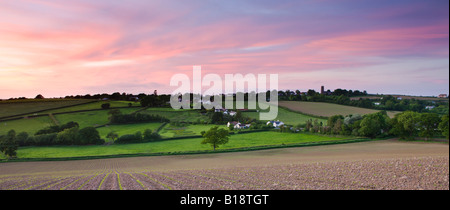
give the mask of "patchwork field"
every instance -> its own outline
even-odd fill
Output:
[[[291,125],[296,126],[300,124],[305,124],[307,120],[311,120],[313,121],[317,120],[320,124],[320,122],[326,123],[328,121],[325,119],[319,118],[306,115],[290,111],[282,107],[278,107],[278,115],[276,119],[274,120],[279,120],[283,122],[288,125]],[[246,116],[256,119],[259,119],[259,114],[261,113],[255,112],[243,112],[243,115]]]
[[[147,114],[158,115],[163,116],[167,118],[172,122],[177,122],[175,121],[182,122],[197,122],[195,121],[201,122],[205,121],[205,122],[209,121],[209,117],[198,112],[198,110],[185,110],[181,109],[179,110],[175,110],[171,108],[149,108],[143,111],[142,112],[142,113]]]
[[[77,146],[51,146],[29,147],[20,147],[17,152],[18,158],[56,158],[73,157],[96,156],[116,155],[127,154],[137,154],[141,153],[145,154],[154,153],[173,153],[197,151],[211,151],[212,149],[209,145],[201,144],[202,138],[187,138],[189,139],[169,140],[165,140],[145,143],[125,144],[101,145]],[[265,131],[267,132],[260,132],[231,135],[228,144],[220,146],[220,149],[231,149],[262,146],[273,145],[283,145],[327,141],[333,141],[346,140],[341,137],[322,136],[310,134],[278,133],[280,132]]]
[[[54,115],[57,120],[62,124],[72,121],[76,122],[79,124],[80,128],[82,128],[90,126],[94,126],[94,127],[106,124],[109,122],[108,115],[109,110],[95,110],[97,111],[92,111],[80,112],[72,113],[60,114]],[[124,108],[118,109],[124,114],[131,113],[136,111],[140,109],[139,107],[135,107],[131,108]]]
[[[448,144],[433,144],[402,142],[390,140],[380,141],[315,147],[289,148],[247,152],[194,155],[123,158],[75,161],[29,162],[0,163],[0,190],[103,190],[107,189],[118,190],[234,190],[306,190],[353,189],[384,190],[388,189],[399,190],[449,190],[449,149]]]
[[[309,115],[325,117],[329,117],[335,115],[339,115],[339,114],[344,116],[352,114],[358,114],[363,115],[373,113],[381,111],[379,110],[369,109],[357,107],[328,103],[318,102],[313,102],[291,101],[279,101],[279,106],[286,108],[293,111],[304,113]],[[389,117],[393,118],[395,114],[400,113],[397,111],[388,111],[387,113]]]
[[[201,132],[209,130],[210,128],[214,126],[218,126],[220,128],[227,128],[226,125],[205,125],[199,124],[201,125],[187,124],[181,125],[177,126],[177,125],[168,124],[168,125],[164,127],[162,131],[159,132],[162,137],[165,138],[189,136],[201,135]]]
[[[27,132],[31,134],[33,134],[37,131],[46,127],[54,125],[54,122],[48,117],[50,116],[40,116],[42,117],[25,118],[16,120],[6,121],[1,121],[0,124],[0,135],[2,135],[6,134],[9,130],[14,129],[17,133],[22,132]]]
[[[32,113],[36,112],[37,113],[43,110],[50,109],[55,109],[60,107],[67,106],[82,104],[93,101],[84,99],[83,100],[75,99],[44,99],[40,100],[26,99],[23,100],[0,101],[0,117],[4,117],[8,116],[17,115],[28,113]],[[99,106],[96,108],[100,108],[100,104]]]
[[[116,132],[119,136],[127,134],[133,134],[139,131],[143,133],[146,129],[151,129],[149,130],[155,131],[163,124],[161,123],[137,123],[135,124],[114,125],[109,125],[97,128],[98,132],[99,130],[100,137],[108,141],[109,140],[105,137],[109,134],[108,133],[112,131]]]

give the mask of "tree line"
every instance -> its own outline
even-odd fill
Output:
[[[427,112],[434,112],[440,114],[448,114],[448,101],[437,101],[410,99],[400,99],[391,95],[386,95],[380,96],[381,99],[360,98],[359,100],[351,100],[351,97],[362,96],[366,96],[368,95],[366,91],[339,89],[332,91],[328,90],[323,93],[319,93],[312,89],[311,89],[306,92],[300,92],[299,90],[293,91],[288,90],[284,91],[278,91],[279,100],[298,101],[325,102],[359,107],[382,110],[404,111]],[[425,107],[430,106],[436,107],[435,109],[430,111]],[[376,101],[380,104],[375,104]]]
[[[17,134],[15,130],[11,130],[5,135],[0,137],[0,152],[4,153],[8,157],[16,157],[16,152],[19,146],[40,146],[63,145],[90,145],[94,144],[96,145],[103,144],[106,142],[100,138],[99,132],[93,127],[87,127],[80,129],[78,123],[74,122],[70,122],[60,126],[51,126],[37,131],[34,135],[30,135],[26,132],[21,132]]]
[[[326,124],[310,119],[305,124],[301,124],[294,127],[308,132],[335,135],[342,135],[361,136],[371,138],[381,138],[391,136],[396,136],[402,139],[413,139],[416,137],[422,137],[426,139],[430,139],[434,137],[444,136],[447,139],[449,139],[449,115],[440,116],[435,113],[420,113],[412,111],[406,111],[398,114],[392,119],[387,115],[386,110],[362,116],[358,114],[345,116],[339,115],[335,115],[328,118]],[[284,129],[285,132],[293,129]]]

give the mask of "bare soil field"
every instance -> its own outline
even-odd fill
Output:
[[[299,112],[315,116],[328,117],[339,114],[345,116],[351,114],[358,114],[362,115],[374,113],[381,111],[379,110],[371,109],[349,106],[336,104],[319,102],[313,102],[291,101],[278,101],[279,106],[286,108],[290,110]],[[396,114],[400,112],[396,111],[387,111],[388,116],[392,118]]]
[[[440,143],[401,142],[394,140],[377,141],[337,145],[276,149],[246,152],[192,155],[122,158],[75,161],[33,162],[0,163],[0,190],[213,190],[217,189],[264,190],[291,190],[366,189],[376,189],[445,190],[449,190],[449,145]]]

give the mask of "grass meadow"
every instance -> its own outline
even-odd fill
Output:
[[[109,134],[108,133],[112,131],[116,132],[119,136],[127,134],[133,134],[139,131],[143,134],[146,129],[149,129],[153,131],[157,130],[162,124],[163,123],[137,123],[135,124],[115,125],[107,125],[102,127],[96,128],[99,132],[101,138],[105,139],[105,141],[109,141],[110,140],[105,137]]]
[[[78,146],[59,146],[37,147],[21,147],[18,151],[18,157],[23,158],[56,158],[73,157],[96,156],[130,154],[147,153],[172,153],[192,151],[209,151],[213,148],[209,145],[201,144],[202,138],[187,138],[189,139],[169,140],[165,140],[145,143],[125,144]],[[217,149],[220,150],[271,145],[283,145],[327,141],[334,141],[345,140],[341,137],[324,136],[311,134],[282,133],[269,131],[260,132],[237,134],[231,135],[228,144],[222,145]]]
[[[163,116],[167,118],[172,122],[177,122],[175,121],[182,122],[188,122],[205,121],[209,121],[209,117],[200,113],[198,110],[185,110],[179,109],[181,110],[175,110],[171,108],[149,108],[140,112],[142,113]]]
[[[319,123],[320,122],[326,123],[327,121],[326,119],[317,117],[310,116],[303,114],[295,112],[289,111],[289,110],[282,107],[278,107],[278,115],[276,119],[281,121],[285,123],[286,124],[295,126],[299,124],[305,124],[307,120],[312,119],[313,121],[317,119]],[[259,119],[259,112],[243,112],[242,115],[247,116],[255,119]]]
[[[159,133],[163,138],[168,138],[179,137],[188,136],[201,135],[201,132],[209,130],[212,127],[217,126],[220,128],[225,128],[227,129],[226,125],[213,125],[215,124],[203,125],[199,124],[195,125],[191,124],[179,125],[179,126],[171,124],[167,124]]]
[[[64,124],[71,121],[77,122],[79,124],[80,128],[82,128],[90,126],[94,126],[94,127],[106,124],[109,122],[108,115],[109,110],[96,110],[94,111],[79,112],[73,113],[60,114],[54,115],[57,120],[58,120],[60,124]],[[124,114],[126,114],[131,113],[140,109],[140,107],[137,107],[133,108],[128,108],[118,109]]]
[[[357,107],[342,105],[329,103],[319,102],[314,102],[292,101],[279,101],[279,106],[293,111],[298,112],[304,113],[308,115],[324,117],[329,117],[335,115],[342,115],[344,116],[352,114],[358,114],[363,115],[378,112],[381,110],[377,110]],[[400,113],[397,111],[388,111],[387,113],[389,117],[393,118],[395,114]]]
[[[14,129],[16,132],[17,135],[20,132],[26,132],[29,134],[33,134],[39,130],[44,128],[47,127],[54,125],[53,121],[48,117],[50,116],[40,116],[42,117],[26,118],[16,120],[6,121],[1,121],[0,124],[0,135],[6,135],[9,130]]]
[[[61,146],[19,147],[17,154],[18,158],[62,158],[96,156],[149,153],[181,153],[191,151],[209,151],[213,149],[208,145],[200,144],[202,138],[169,139],[171,138],[193,136],[198,135],[216,125],[208,124],[192,124],[192,122],[208,122],[210,117],[195,110],[174,110],[170,108],[149,108],[145,109],[132,102],[132,107],[128,108],[128,101],[96,101],[91,103],[59,108],[53,104],[53,110],[36,112],[38,114],[52,114],[55,121],[48,115],[38,117],[4,121],[0,121],[0,135],[6,134],[10,129],[14,129],[17,133],[25,131],[30,135],[43,128],[57,124],[64,124],[71,121],[77,122],[81,128],[92,126],[96,127],[101,137],[107,141],[106,135],[113,130],[119,135],[133,134],[139,131],[143,133],[147,129],[155,131],[161,128],[158,132],[162,136],[162,140],[153,142],[133,144],[118,144],[75,146]],[[244,150],[248,147],[252,148],[261,146],[298,144],[312,142],[344,140],[340,137],[327,136],[304,133],[282,133],[271,131],[262,131],[264,132],[243,133],[231,135],[229,143],[220,147],[221,150]],[[139,111],[143,113],[163,116],[172,121],[162,127],[163,123],[145,123],[114,125],[108,125],[108,110],[91,110],[100,109],[102,103],[110,103],[112,108],[119,108],[123,114]],[[289,125],[297,125],[305,122],[310,119],[326,122],[324,118],[314,117],[290,110],[279,106],[277,119]],[[18,107],[13,113],[27,113],[31,110],[42,110],[48,108],[48,99],[44,102],[28,102],[27,106]],[[69,104],[87,102],[82,100],[58,100],[59,106],[65,106]],[[242,112],[244,116],[259,119],[259,112]],[[80,110],[90,110],[74,113],[60,113]],[[3,107],[12,108],[8,103],[2,103]],[[226,129],[226,124],[218,126]],[[38,106],[35,108],[28,108],[31,106]]]
[[[93,100],[79,99],[44,99],[40,100],[26,99],[23,100],[14,100],[0,101],[0,117],[5,117],[9,116],[35,112],[38,113],[43,113],[42,110],[57,108],[61,107],[86,103]],[[76,107],[80,107],[85,105],[74,106]],[[101,108],[99,104],[98,108]]]

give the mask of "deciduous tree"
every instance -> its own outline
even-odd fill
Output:
[[[441,121],[439,125],[439,129],[441,130],[443,136],[444,135],[448,140],[449,138],[449,115],[444,115],[441,119]]]
[[[218,129],[220,128],[218,126],[214,126],[209,130],[203,133],[202,134],[202,135],[204,138],[201,144],[210,144],[213,148],[214,152],[216,148],[218,148],[220,144],[221,145],[228,143],[229,139],[229,131],[223,128]]]
[[[424,137],[427,139],[434,137],[437,133],[437,131],[439,124],[441,120],[438,115],[439,114],[433,113],[422,113],[420,117],[419,126],[420,130],[419,132],[419,136]]]
[[[4,139],[0,139],[0,152],[3,152],[7,157],[11,158],[16,157],[17,153],[18,145],[16,141],[16,133],[14,130],[10,130],[5,137],[2,138]]]

